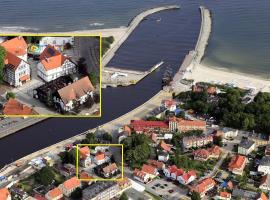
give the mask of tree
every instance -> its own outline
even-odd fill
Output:
[[[96,144],[97,142],[97,141],[96,137],[94,133],[89,133],[87,134],[85,139],[87,139],[84,141],[88,142],[85,144]]]
[[[70,151],[67,151],[63,152],[60,156],[62,163],[65,164],[69,163],[74,164],[76,163],[76,150],[74,149]]]
[[[35,181],[43,185],[47,186],[51,184],[54,180],[55,175],[54,174],[53,169],[51,167],[45,166],[47,167],[44,167],[39,171],[36,173],[34,177],[35,177]]]
[[[93,106],[94,102],[94,101],[92,97],[88,97],[88,98],[84,104],[87,108],[91,108]]]
[[[191,200],[201,200],[200,194],[197,192],[193,191],[191,194]]]
[[[97,93],[95,93],[93,97],[95,103],[99,103],[100,101],[100,95]]]
[[[88,76],[91,82],[94,86],[96,86],[98,82],[98,78],[96,74],[97,73],[91,72],[90,72]]]
[[[78,189],[74,189],[76,190],[71,193],[71,198],[75,200],[83,198],[82,197],[82,189],[80,188],[76,188]]]
[[[4,82],[3,81],[4,67],[5,63],[4,62],[6,55],[6,51],[4,47],[0,46],[0,83]]]
[[[123,192],[120,197],[119,200],[128,200],[128,197],[126,193],[124,192]]]
[[[15,98],[15,94],[12,92],[7,92],[6,95],[6,99],[9,100],[10,98],[14,99]]]
[[[102,138],[103,140],[112,142],[112,138],[113,139],[111,134],[108,133],[108,132],[104,132],[106,133],[103,133]]]

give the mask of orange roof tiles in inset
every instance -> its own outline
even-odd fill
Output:
[[[94,90],[94,88],[89,78],[87,76],[59,90],[58,91],[59,94],[64,103],[66,104],[70,101],[78,99],[90,92]]]
[[[231,196],[231,194],[227,192],[223,191],[220,192],[220,197],[226,198],[230,198]]]
[[[10,98],[4,105],[3,114],[6,115],[28,115],[35,114],[35,113],[32,108],[29,107],[12,98]]]
[[[166,143],[162,140],[160,143],[160,146],[164,151],[169,152],[171,151],[171,146]]]
[[[66,180],[63,184],[63,186],[66,188],[64,189],[71,190],[75,188],[80,187],[81,184],[78,178],[77,177],[73,177],[73,178]]]
[[[103,168],[103,172],[106,173],[111,173],[118,169],[117,165],[115,164],[117,163],[113,163]]]
[[[6,65],[8,65],[11,69],[15,71],[18,67],[22,61],[22,59],[9,52],[7,52],[6,56],[4,61]]]
[[[95,159],[99,161],[102,160],[106,159],[105,158],[105,153],[101,152],[97,152],[95,156]]]
[[[87,158],[88,155],[90,155],[90,150],[88,146],[86,146],[79,149],[80,154],[80,158],[84,159]]]
[[[211,178],[207,178],[203,180],[198,184],[194,186],[193,190],[201,194],[206,192],[209,187],[210,189],[210,186],[214,186],[215,185],[215,181]]]
[[[268,200],[268,198],[264,192],[262,192],[260,196],[259,200]]]
[[[10,193],[8,189],[6,188],[1,188],[0,191],[0,200],[7,200],[7,199],[10,195]]]
[[[60,51],[56,50],[52,45],[48,45],[40,55],[40,60],[46,71],[48,71],[59,67],[62,66],[66,59],[68,59],[68,58],[62,55]]]
[[[61,190],[57,187],[53,189],[48,192],[49,196],[53,199],[55,198],[63,195],[61,191]]]
[[[6,51],[11,53],[15,55],[16,56],[24,56],[27,52],[27,44],[22,36],[18,36],[18,37],[13,38],[4,42],[0,44],[2,46],[6,49]]]

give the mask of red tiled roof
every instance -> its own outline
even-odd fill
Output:
[[[113,163],[103,168],[103,172],[107,173],[111,173],[119,168],[117,167],[116,163]]]
[[[133,176],[136,176],[140,178],[140,179],[144,179],[144,178],[146,175],[146,173],[141,170],[137,169],[135,169],[133,174],[135,175]]]
[[[27,106],[12,98],[10,98],[4,105],[3,114],[6,115],[29,115],[34,114],[33,109]]]
[[[71,190],[75,188],[80,187],[81,183],[80,185],[80,182],[77,177],[73,177],[73,178],[66,180],[63,184],[63,185],[67,190]]]
[[[198,184],[193,187],[193,190],[201,194],[206,192],[208,187],[213,186],[211,185],[215,185],[215,181],[211,178],[207,178],[203,180]]]
[[[165,165],[163,162],[155,160],[148,160],[147,162],[148,164],[153,166],[154,167],[159,168],[157,169],[162,169]]]
[[[221,151],[220,147],[216,145],[213,146],[207,150],[211,153],[209,154],[216,155],[220,155]]]
[[[237,169],[241,169],[246,162],[246,159],[248,159],[244,156],[240,155],[237,155],[233,157],[232,158],[229,164],[229,168],[230,170]]]
[[[198,149],[194,151],[193,150],[193,155],[197,157],[201,157],[205,158],[209,157],[210,153],[208,150],[204,149]]]
[[[101,160],[104,160],[105,158],[105,153],[101,152],[98,152],[97,154],[96,152],[95,159],[99,161]]]
[[[192,170],[188,172],[183,174],[182,177],[185,182],[187,182],[190,178],[192,176],[196,177],[196,172],[193,170]]]
[[[29,75],[25,75],[23,76],[22,76],[19,78],[21,82],[22,81],[26,81],[30,79],[30,76]]]
[[[142,171],[149,174],[155,175],[156,171],[156,168],[150,165],[143,164],[145,165],[142,166],[142,170],[140,171]]]
[[[83,147],[79,149],[80,155],[80,157],[84,159],[90,154],[90,150],[88,146],[84,146],[86,147]]]
[[[22,59],[13,54],[9,52],[7,52],[6,56],[4,61],[6,65],[10,65],[8,66],[12,68],[11,69],[15,71],[18,67],[22,61]]]
[[[27,44],[22,36],[18,36],[18,37],[13,38],[2,43],[0,45],[4,47],[6,50],[7,51],[15,55],[16,56],[22,56],[26,54],[27,52]]]
[[[231,196],[231,194],[227,192],[223,191],[221,191],[219,196],[225,198],[230,198]]]
[[[41,195],[37,194],[35,194],[34,197],[36,200],[48,200],[46,198]]]
[[[136,131],[142,131],[155,128],[166,129],[168,128],[168,124],[166,122],[160,121],[153,121],[137,120],[131,120],[130,126]]]
[[[268,200],[268,198],[265,194],[265,193],[262,192],[260,198],[260,200]]]
[[[166,143],[162,140],[160,143],[160,147],[165,151],[167,152],[171,151],[171,147]]]
[[[59,90],[58,91],[59,94],[64,103],[66,104],[70,101],[78,99],[81,97],[94,90],[94,88],[89,78],[87,76],[83,78],[82,78],[75,82],[64,87]]]
[[[46,71],[48,71],[59,67],[63,65],[63,64],[67,58],[68,57],[63,56],[60,51],[56,50],[53,45],[48,45],[40,55],[40,60]]]
[[[61,190],[57,187],[53,189],[48,192],[49,196],[53,199],[62,195],[63,195],[61,191]]]
[[[0,200],[5,200],[9,197],[10,193],[8,189],[6,188],[1,188],[0,191]]]
[[[89,179],[89,180],[94,178],[91,176],[86,172],[81,172],[80,175],[80,179]]]

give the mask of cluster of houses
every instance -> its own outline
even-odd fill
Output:
[[[75,78],[67,83],[58,83],[64,80],[62,77],[68,76],[74,74],[78,71],[76,63],[69,57],[63,53],[64,47],[67,43],[72,45],[73,43],[74,37],[42,37],[39,42],[37,49],[34,48],[32,44],[27,44],[23,36],[20,36],[9,39],[7,38],[3,41],[0,44],[6,51],[6,56],[4,60],[3,80],[10,85],[15,87],[19,87],[33,78],[33,71],[36,71],[37,75],[45,84],[33,90],[33,97],[38,99],[43,102],[44,98],[47,98],[47,105],[54,106],[56,110],[61,109],[63,112],[72,110],[77,105],[85,104],[89,97],[93,97],[94,88],[89,78],[85,77],[79,79]],[[4,115],[24,115],[37,114],[33,109],[28,106],[23,104],[17,100],[12,101],[14,102],[7,102],[3,107],[7,107],[3,112]],[[39,59],[38,63],[34,66],[30,65],[28,58],[28,54],[37,54]],[[10,104],[15,104],[14,109],[10,109]]]
[[[95,149],[90,150],[88,146],[84,146],[79,149],[80,159],[80,167],[81,165],[80,171],[83,173],[81,174],[84,178],[87,171],[89,175],[89,173],[94,171],[97,176],[104,178],[111,178],[116,176],[120,174],[120,170],[116,163],[112,161],[112,154],[109,150],[109,146],[96,146]]]

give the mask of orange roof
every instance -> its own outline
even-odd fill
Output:
[[[171,147],[166,143],[162,140],[160,143],[160,147],[164,150],[168,152],[171,151]]]
[[[216,145],[215,145],[207,150],[213,155],[220,155],[221,151],[220,147]]]
[[[4,105],[3,114],[6,115],[29,115],[34,114],[33,109],[25,105],[14,99],[10,98]]]
[[[63,56],[60,51],[56,50],[53,45],[48,45],[40,55],[40,60],[46,71],[48,71],[59,67],[63,65],[63,64],[67,58],[68,57]]]
[[[162,169],[165,165],[163,162],[155,160],[148,160],[147,162],[148,164],[160,169]]]
[[[265,194],[265,193],[262,192],[260,198],[258,199],[263,200],[268,200],[268,198]]]
[[[203,180],[200,182],[200,183],[194,186],[193,190],[201,194],[201,193],[205,193],[207,191],[207,187],[208,188],[210,187],[208,186],[215,185],[215,181],[211,178],[207,178]]]
[[[150,165],[143,164],[145,165],[142,166],[142,170],[140,171],[142,171],[149,174],[155,175],[156,171],[156,168]]]
[[[135,169],[133,174],[135,175],[133,176],[136,176],[142,179],[146,176],[146,173],[141,170],[137,169]]]
[[[193,154],[194,156],[205,157],[207,158],[209,155],[210,154],[208,150],[204,149],[198,149],[194,151],[193,150]]]
[[[63,183],[63,186],[66,188],[64,189],[71,190],[75,188],[80,187],[81,184],[77,177],[72,177],[74,178],[69,179]]]
[[[86,147],[83,147],[79,149],[80,155],[80,157],[84,159],[90,154],[90,150],[88,146],[84,146]]]
[[[117,184],[121,187],[125,186],[126,185],[131,185],[131,184],[130,180],[126,177],[122,178],[124,179],[117,180]]]
[[[233,185],[232,181],[229,181],[227,185],[229,189],[233,189]]]
[[[17,68],[20,64],[22,60],[22,59],[13,54],[9,52],[7,52],[6,56],[4,61],[6,65],[8,65],[12,70],[16,70]]]
[[[53,189],[48,192],[48,193],[51,198],[55,198],[60,196],[63,195],[61,191],[58,187],[57,187]]]
[[[187,120],[179,118],[173,117],[172,116],[169,120],[171,121],[178,122],[179,125],[182,126],[193,126],[200,127],[204,127],[206,126],[206,122],[201,120]]]
[[[196,172],[193,170],[192,170],[188,172],[183,174],[182,177],[183,178],[186,183],[190,178],[192,176],[196,177]]]
[[[6,51],[11,53],[15,55],[16,56],[22,56],[26,54],[27,52],[27,44],[22,36],[17,36],[19,37],[16,37],[12,39],[6,41],[0,44],[2,46],[6,49]]]
[[[113,163],[103,168],[103,171],[106,173],[111,173],[119,168],[117,167],[116,163]]]
[[[69,102],[70,101],[78,99],[81,97],[94,90],[94,88],[89,78],[87,76],[73,83],[68,85],[65,87],[59,90],[58,91],[59,94],[61,98],[65,104]]]
[[[96,152],[95,159],[99,161],[100,160],[104,160],[105,158],[105,153],[101,152],[98,152],[97,154]]]
[[[6,200],[10,195],[9,190],[7,188],[3,188],[1,189],[0,190],[0,200]]]
[[[30,79],[30,76],[29,75],[25,75],[19,78],[21,82],[22,81],[25,81]]]
[[[230,198],[231,196],[231,194],[227,192],[224,191],[224,192],[221,191],[219,196],[222,197],[226,198]]]
[[[81,174],[80,172],[80,179],[89,179],[89,180],[94,178],[91,176],[86,172],[82,172]]]
[[[245,165],[247,158],[245,156],[239,155],[235,155],[237,156],[232,157],[231,162],[230,160],[229,166],[228,166],[230,170],[236,169],[240,169],[244,167],[242,166]]]

